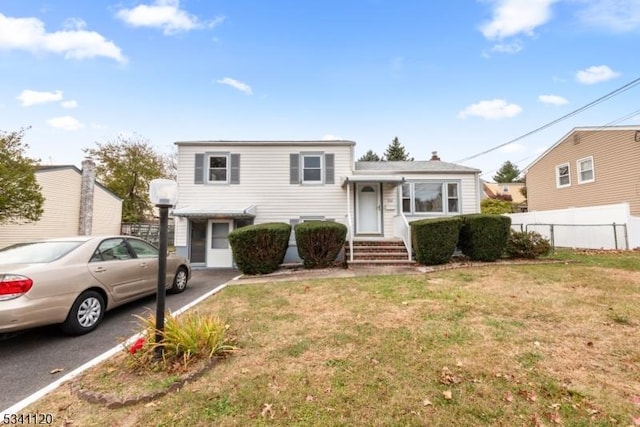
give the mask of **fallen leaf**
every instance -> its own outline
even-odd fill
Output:
[[[306,398],[307,403],[308,402],[311,402],[315,400],[315,399],[312,395],[308,395]]]
[[[423,406],[429,406],[433,405],[431,401],[427,398],[426,397],[423,401]]]
[[[640,416],[636,417],[635,417],[631,420],[633,420],[634,426],[640,426]]]
[[[406,306],[406,305],[410,304],[406,301],[403,301],[401,304]]]
[[[262,410],[261,415],[262,417],[266,417],[269,416],[269,418],[273,419],[275,414],[272,408],[272,404],[265,403]]]
[[[634,396],[633,398],[632,396],[631,402],[637,406],[640,406],[640,396]]]
[[[56,368],[52,370],[51,369],[50,374],[55,374],[63,371],[65,369],[61,368]]]
[[[446,400],[451,400],[452,398],[452,391],[449,390],[441,392]]]
[[[549,419],[555,424],[560,424],[562,421],[560,416],[559,413],[556,412],[548,414]]]
[[[373,358],[372,357],[371,362],[375,365],[376,365],[380,363],[377,359]]]
[[[591,341],[589,341],[588,343],[587,341],[587,346],[589,347],[593,347],[594,345],[595,344]]]
[[[504,400],[510,403],[513,402],[514,398],[512,393],[509,391],[507,391],[504,396]]]

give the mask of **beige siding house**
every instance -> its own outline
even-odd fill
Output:
[[[621,126],[619,127],[582,127],[574,129],[547,150],[524,170],[526,178],[528,208],[530,212],[625,203],[629,203],[631,215],[640,216],[640,126]]]
[[[95,181],[95,164],[90,161],[84,161],[82,171],[73,165],[61,166],[41,166],[36,172],[36,178],[45,199],[43,215],[39,221],[33,223],[19,224],[9,224],[0,226],[0,248],[13,244],[38,239],[79,235],[119,234],[120,230],[122,206],[122,200],[104,187]]]
[[[307,220],[333,220],[348,226],[350,239],[403,239],[408,245],[408,222],[421,218],[479,212],[480,196],[479,170],[439,161],[393,162],[354,162],[354,141],[192,141],[178,142],[178,167],[179,201],[173,212],[175,220],[175,244],[178,252],[188,257],[195,266],[218,267],[233,267],[233,257],[227,238],[228,232],[245,225],[272,222],[285,222],[293,225]],[[297,260],[297,249],[291,245],[286,261]]]

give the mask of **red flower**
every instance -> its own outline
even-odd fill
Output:
[[[145,338],[143,337],[141,337],[137,339],[129,349],[130,354],[134,354],[143,347],[145,342]]]

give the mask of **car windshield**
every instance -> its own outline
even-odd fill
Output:
[[[0,265],[7,264],[42,263],[46,263],[54,261],[62,257],[85,242],[79,241],[50,241],[48,242],[34,242],[17,244],[1,249],[0,250]]]

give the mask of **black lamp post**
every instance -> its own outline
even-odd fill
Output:
[[[149,189],[150,199],[153,204],[158,208],[160,217],[159,250],[156,301],[156,317],[155,340],[156,346],[154,356],[156,360],[160,360],[163,355],[163,343],[165,312],[166,280],[166,269],[168,238],[168,209],[176,205],[178,193],[177,182],[165,179],[157,179],[151,181]]]

